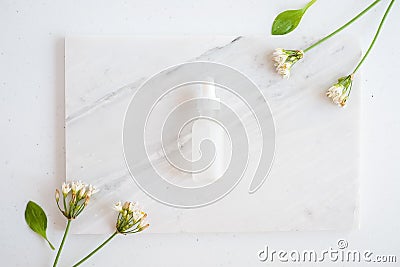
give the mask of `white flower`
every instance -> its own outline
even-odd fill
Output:
[[[71,190],[71,186],[70,183],[63,182],[62,187],[62,192],[65,197],[69,192]]]
[[[133,212],[134,212],[134,211],[139,209],[138,203],[134,202],[130,202],[129,204],[128,211]]]
[[[331,86],[328,90],[326,94],[329,98],[331,98],[333,103],[340,105],[340,101],[342,94],[344,88],[343,85],[339,84],[334,84],[336,85]]]
[[[94,186],[85,183],[81,181],[74,181],[70,182],[64,182],[61,187],[62,196],[63,198],[62,205],[59,204],[60,194],[57,188],[55,196],[58,208],[66,218],[71,219],[75,219],[84,209],[88,205],[91,195],[97,191]]]
[[[82,187],[82,189],[80,189],[79,194],[80,199],[81,198],[85,197],[86,187]]]
[[[123,211],[122,210],[122,204],[120,201],[118,202],[114,205],[114,209],[119,212]]]
[[[98,189],[92,185],[90,183],[88,186],[87,195],[88,197],[92,197],[91,196],[99,191],[99,189]]]
[[[135,210],[132,215],[134,220],[135,221],[137,222],[138,221],[145,216],[145,213],[143,211],[139,210]]]
[[[275,62],[274,65],[277,66],[284,63],[286,60],[288,56],[284,51],[284,50],[280,48],[276,48],[273,54],[273,61]]]
[[[75,193],[82,189],[82,188],[86,186],[82,181],[72,181],[71,185],[71,189],[73,193]]]
[[[290,76],[290,72],[292,67],[296,62],[304,57],[304,52],[301,50],[287,50],[280,48],[278,48],[274,51],[272,59],[276,68],[277,73],[283,77],[284,78],[289,78]]]
[[[341,77],[338,81],[338,82],[329,88],[326,93],[327,97],[331,99],[333,103],[343,107],[345,106],[348,98],[349,97],[352,85],[352,81],[353,77],[352,75],[347,75],[349,76]]]
[[[283,64],[278,66],[277,69],[277,73],[283,77],[284,78],[288,79],[290,77],[290,73],[291,65],[290,63],[285,63]]]
[[[131,213],[133,218],[135,222],[139,221],[141,218],[145,216],[145,214],[141,209],[138,203],[136,202],[130,202],[129,205],[128,211]]]
[[[138,222],[140,220],[144,217],[147,216],[145,212],[139,207],[138,203],[134,203],[130,209],[134,222]]]
[[[142,231],[150,225],[144,223],[144,221],[147,216],[147,214],[139,208],[138,203],[126,201],[122,206],[121,202],[116,203],[114,207],[120,214],[118,217],[116,227],[118,232],[123,234],[136,233]]]

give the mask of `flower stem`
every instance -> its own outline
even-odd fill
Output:
[[[365,60],[369,54],[373,47],[381,30],[386,18],[390,11],[395,1],[396,0],[392,0],[387,8],[383,17],[381,21],[373,39],[367,51],[352,73],[354,75],[357,70],[358,70]]]
[[[308,51],[325,41],[337,34],[357,20],[370,10],[373,7],[382,0],[376,0],[370,5],[356,16],[349,21],[345,24],[333,32],[316,42],[310,46],[303,50],[303,52],[307,52]]]
[[[71,220],[68,220],[66,228],[64,233],[63,238],[57,253],[55,260],[53,264],[53,267],[55,267],[57,264],[63,247],[66,239],[66,237],[69,231]]]
[[[306,4],[307,5],[303,8],[304,12],[306,10],[314,4],[317,0],[311,0],[310,2]]]
[[[72,266],[74,267],[78,266],[84,262],[93,255],[99,250],[103,247],[110,241],[118,234],[118,231],[115,231],[111,236],[100,245],[94,250],[89,254],[77,263]]]

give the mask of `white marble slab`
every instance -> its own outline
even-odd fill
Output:
[[[70,37],[66,39],[66,166],[68,179],[81,179],[99,186],[101,190],[74,226],[75,233],[103,233],[112,231],[116,214],[110,209],[116,200],[138,200],[148,212],[151,226],[148,232],[172,233],[179,232],[246,232],[350,229],[357,226],[359,134],[360,90],[356,79],[348,107],[340,109],[329,102],[324,95],[325,91],[337,78],[346,74],[353,68],[359,56],[359,46],[350,39],[339,37],[306,55],[305,59],[296,65],[290,80],[283,80],[273,72],[270,56],[275,47],[292,48],[290,38],[272,39],[257,37],[213,36],[195,37]],[[275,161],[265,184],[254,194],[247,194],[251,174],[246,174],[241,183],[226,197],[211,205],[196,209],[182,209],[170,207],[153,200],[140,190],[132,180],[125,164],[122,146],[122,130],[125,111],[134,92],[146,78],[169,66],[193,60],[205,60],[223,63],[240,70],[256,83],[267,98],[274,116],[276,129],[276,148]]]

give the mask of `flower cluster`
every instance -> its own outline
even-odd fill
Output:
[[[61,206],[59,202],[60,198],[60,191],[56,188],[55,196],[56,202],[59,209],[62,213],[67,219],[75,219],[83,210],[87,206],[90,199],[92,195],[98,191],[95,187],[89,184],[86,184],[81,181],[73,181],[71,182],[63,182],[61,189],[61,193],[63,198]]]
[[[283,77],[284,78],[289,78],[290,76],[290,72],[293,65],[298,61],[304,57],[304,52],[301,50],[287,50],[280,48],[276,48],[273,54],[273,57],[274,65],[276,68],[277,73]]]
[[[124,234],[137,233],[142,231],[146,229],[149,225],[145,221],[147,214],[140,209],[137,203],[131,202],[126,202],[122,205],[123,203],[119,202],[115,204],[114,208],[119,212],[116,225],[117,232]]]
[[[332,101],[333,103],[343,107],[345,106],[351,91],[353,76],[354,75],[347,75],[349,76],[345,76],[338,79],[338,80],[339,81],[329,88],[326,94]]]

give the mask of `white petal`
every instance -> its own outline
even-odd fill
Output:
[[[122,212],[122,204],[120,201],[118,202],[114,205],[114,209],[120,212],[121,210]]]

